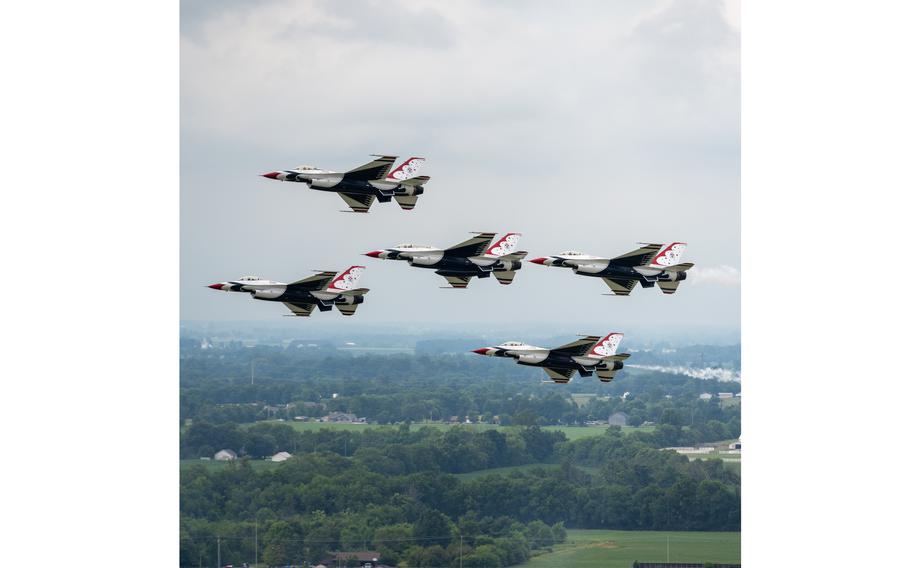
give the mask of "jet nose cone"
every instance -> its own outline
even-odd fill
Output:
[[[472,352],[481,355],[486,355],[486,354],[488,350],[487,348],[480,348],[472,350]]]
[[[548,259],[547,257],[537,257],[539,258],[531,259],[530,262],[535,264],[544,265]]]
[[[279,172],[273,172],[275,171],[267,173],[261,174],[262,177],[265,177],[271,179],[277,179],[279,174]]]
[[[363,254],[366,256],[374,258],[380,258],[380,254],[384,251],[378,250],[373,250]]]
[[[209,288],[217,290],[222,290],[223,288],[223,284],[221,283],[217,283],[209,285],[208,286]]]

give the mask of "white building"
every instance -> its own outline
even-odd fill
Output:
[[[718,393],[718,398],[721,399],[729,399],[733,398],[733,393],[725,392],[720,392],[722,393]]]
[[[214,459],[218,461],[231,461],[237,459],[237,454],[233,451],[229,449],[222,449],[214,455]]]
[[[709,400],[712,398],[712,394],[708,393],[702,393],[699,397],[700,400]]]
[[[283,462],[294,456],[286,451],[281,451],[272,456],[271,459],[272,462]]]

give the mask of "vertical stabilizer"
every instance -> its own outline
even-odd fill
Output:
[[[649,266],[656,268],[661,268],[671,266],[676,264],[680,261],[682,254],[685,250],[687,245],[686,243],[675,242],[663,247],[654,257]]]
[[[499,257],[514,253],[516,251],[521,233],[507,233],[500,239],[486,250],[486,254]]]
[[[328,286],[326,290],[333,291],[347,291],[356,288],[357,283],[365,269],[365,266],[351,266],[334,278]]]
[[[424,158],[418,157],[411,157],[405,161],[389,174],[386,179],[389,181],[402,181],[417,176],[420,169],[425,160]]]
[[[612,332],[598,341],[591,349],[588,353],[588,355],[598,356],[602,357],[615,355],[619,345],[624,336],[624,333]]]

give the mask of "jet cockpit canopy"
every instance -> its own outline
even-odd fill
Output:
[[[562,256],[583,256],[584,254],[583,252],[571,250],[570,250],[559,253],[561,257]]]
[[[262,279],[257,276],[249,275],[248,275],[240,278],[239,281],[257,281]]]

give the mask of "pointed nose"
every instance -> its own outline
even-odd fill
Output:
[[[545,264],[548,259],[547,257],[537,257],[539,258],[531,259],[530,262],[532,263],[541,265],[545,265]]]
[[[223,284],[221,283],[217,283],[209,285],[208,286],[209,288],[217,290],[222,290],[223,288]]]
[[[481,355],[486,355],[488,348],[480,348],[472,350],[472,352]]]
[[[382,252],[385,252],[381,250],[375,250],[365,253],[363,255],[374,258],[379,258]]]
[[[273,172],[275,171],[267,173],[261,174],[262,177],[265,177],[271,179],[277,179],[279,174],[279,172]]]

